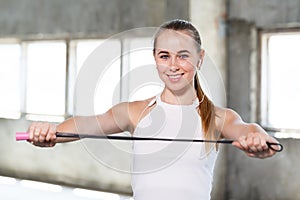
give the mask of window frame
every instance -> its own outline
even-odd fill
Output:
[[[268,126],[266,122],[267,112],[267,108],[265,108],[263,104],[268,104],[268,97],[263,97],[262,93],[268,89],[263,87],[268,85],[263,83],[263,70],[267,70],[268,64],[266,59],[268,58],[267,51],[267,47],[270,36],[300,33],[300,27],[278,27],[280,28],[275,27],[277,28],[259,29],[257,30],[258,34],[257,40],[258,52],[257,58],[258,63],[257,80],[257,100],[256,117],[257,121],[266,131],[279,138],[300,138],[300,129]],[[264,80],[267,81],[269,80]]]
[[[107,37],[97,35],[89,36],[62,36],[40,35],[35,35],[33,36],[20,37],[12,38],[0,38],[0,44],[10,43],[15,44],[19,44],[21,48],[20,69],[20,114],[19,118],[8,118],[6,119],[17,120],[24,119],[30,121],[45,121],[60,122],[67,118],[71,117],[74,113],[70,113],[70,100],[72,93],[70,87],[76,79],[76,68],[72,69],[72,64],[76,64],[76,45],[73,44],[77,41],[100,40],[107,40]],[[27,87],[26,83],[27,77],[27,68],[26,64],[27,60],[27,52],[26,48],[28,43],[37,42],[52,42],[50,41],[56,42],[57,41],[65,43],[66,47],[66,63],[65,86],[65,110],[64,115],[52,115],[34,114],[26,113],[26,99]],[[124,38],[120,38],[120,46],[121,56],[125,52],[130,48],[130,41],[135,39],[144,38],[152,38],[152,36],[140,34],[142,35],[132,35],[129,37]],[[122,56],[120,66],[120,73],[121,77],[130,71],[128,58]],[[129,83],[121,83],[120,101],[128,100],[128,93],[126,85]]]

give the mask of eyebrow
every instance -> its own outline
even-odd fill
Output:
[[[187,53],[191,54],[190,51],[186,50],[181,50],[176,53],[178,54]],[[169,52],[167,51],[162,51],[164,50],[160,51],[159,50],[158,54],[169,54]]]
[[[159,51],[158,54],[169,54],[169,52],[167,51]]]
[[[191,54],[190,51],[186,50],[182,50],[176,53],[180,54],[183,53],[187,53]]]

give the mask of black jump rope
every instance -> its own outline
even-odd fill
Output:
[[[227,140],[229,139],[223,140],[209,140],[197,139],[193,139],[163,138],[157,138],[141,137],[127,136],[99,135],[82,134],[68,133],[57,132],[55,137],[73,138],[84,139],[82,138],[101,139],[119,140],[136,141],[159,141],[180,142],[193,142],[200,143],[198,142],[205,143],[214,143],[219,144],[217,143],[226,144],[231,144],[235,141],[233,140]],[[276,152],[281,152],[283,149],[283,145],[279,143],[276,143],[266,142],[268,148]],[[16,139],[17,141],[22,140],[28,140],[29,138],[29,133],[25,132],[17,132],[16,135]]]

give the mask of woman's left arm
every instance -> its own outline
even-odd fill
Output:
[[[253,123],[245,123],[242,119],[239,114],[234,111],[230,109],[216,108],[216,114],[217,116],[216,120],[216,124],[218,131],[220,131],[223,137],[229,139],[234,139],[233,145],[238,148],[245,152],[249,157],[265,158],[273,156],[276,152],[268,147],[267,142],[272,143],[280,143],[276,139],[267,134],[265,130],[257,124]]]

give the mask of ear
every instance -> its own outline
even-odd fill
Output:
[[[153,54],[152,54],[155,61],[156,63],[155,51],[156,51],[154,47],[153,52]]]
[[[199,59],[197,67],[199,70],[203,62],[205,54],[205,50],[203,49],[201,49],[199,55]]]

